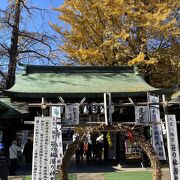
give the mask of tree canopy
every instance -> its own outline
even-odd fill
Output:
[[[179,14],[179,0],[136,0],[138,1],[130,0],[66,0],[63,5],[55,9],[59,14],[58,18],[61,23],[65,22],[66,26],[58,24],[51,24],[52,26],[61,36],[63,43],[59,45],[61,50],[65,52],[69,63],[87,64],[94,65],[137,65],[147,73],[159,71],[167,72],[180,69],[179,52]],[[156,86],[158,86],[156,75],[152,77]]]

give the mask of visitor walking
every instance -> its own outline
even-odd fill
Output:
[[[77,165],[82,164],[83,164],[83,152],[84,144],[82,143],[80,143],[77,148],[76,151],[76,163]]]
[[[21,153],[21,149],[18,145],[17,147],[17,140],[13,140],[11,145],[9,149],[9,153],[10,161],[11,165],[10,163],[10,175],[15,175],[15,173],[17,166],[18,153]]]
[[[88,165],[91,158],[92,160],[91,153],[92,149],[92,145],[88,142],[84,142],[84,147],[83,148],[84,154],[86,157],[87,163]]]

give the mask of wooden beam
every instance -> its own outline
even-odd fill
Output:
[[[133,103],[113,103],[112,101],[112,106],[120,107],[137,106],[155,105],[164,105],[164,102],[154,103],[143,102]],[[48,106],[46,107],[57,106],[64,106],[69,104],[73,104],[71,103],[45,103],[44,105]],[[79,102],[79,106],[88,106],[86,105],[91,106],[91,105],[95,106],[102,106],[105,104],[103,103],[86,103],[80,104]],[[42,105],[42,103],[29,103],[28,106],[31,107],[41,107]],[[174,105],[180,105],[180,103],[178,102],[167,102],[167,106]]]

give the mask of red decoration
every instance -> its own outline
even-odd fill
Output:
[[[129,141],[134,141],[134,139],[133,135],[131,131],[129,131],[128,130],[127,135]]]

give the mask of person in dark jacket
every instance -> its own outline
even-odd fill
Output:
[[[25,156],[26,170],[30,168],[31,168],[32,164],[32,158],[33,148],[33,144],[31,140],[29,138],[27,142],[25,145],[23,152],[24,158]]]
[[[76,151],[76,163],[77,165],[82,164],[83,164],[83,152],[84,144],[82,143],[80,143],[77,148]]]
[[[2,143],[0,143],[0,179],[3,180],[8,180],[8,160],[6,156],[5,155],[4,147]]]

